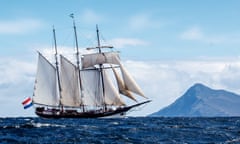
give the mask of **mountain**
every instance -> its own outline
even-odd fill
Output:
[[[223,90],[215,90],[208,87],[202,84],[197,83],[188,89],[185,94],[176,100],[175,102],[159,111],[152,114],[149,116],[163,116],[172,117],[176,116],[176,117],[180,116],[193,117],[199,117],[204,116],[208,117],[221,116],[240,116],[240,95],[234,94],[234,93]]]

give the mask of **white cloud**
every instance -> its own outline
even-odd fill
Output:
[[[183,39],[190,40],[202,40],[203,38],[203,34],[199,27],[193,27],[183,32],[180,37]]]
[[[24,111],[22,106],[21,103],[24,98],[32,95],[33,86],[35,78],[35,76],[34,78],[36,66],[33,62],[23,61],[15,59],[5,58],[1,58],[0,61],[0,78],[1,76],[0,83],[0,101],[1,105],[0,114],[1,117],[10,116],[24,116],[23,114],[27,114],[25,116],[30,115],[35,115],[32,113],[28,113],[28,114]]]
[[[210,87],[218,89],[225,89],[233,92],[240,93],[240,63],[239,59],[205,60],[183,61],[124,61],[123,63],[143,90],[146,96],[153,100],[153,101],[145,106],[141,111],[135,111],[129,114],[131,115],[138,116],[142,116],[153,113],[175,101],[180,96],[191,86],[195,83],[202,83]],[[33,110],[23,110],[21,103],[26,96],[31,96],[33,91],[37,61],[21,61],[21,60],[1,58],[0,67],[0,103],[2,103],[0,111],[0,116],[19,116],[34,115]],[[49,52],[43,50],[46,55]]]
[[[34,66],[33,63],[26,62],[13,59],[7,58],[1,58],[0,63],[0,78],[1,76],[0,84],[9,83],[14,84],[12,83],[16,84],[22,81],[22,79],[27,78],[24,76],[31,76],[33,73],[35,69],[36,68],[32,66]]]
[[[41,26],[42,28],[43,23],[42,21],[34,19],[18,19],[14,20],[10,20],[0,21],[0,34],[22,34],[27,33],[40,28]]]
[[[154,101],[148,104],[140,111],[132,112],[133,115],[139,115],[150,114],[159,110],[175,101],[179,97],[184,94],[187,89],[195,83],[202,83],[210,87],[217,89],[225,89],[233,92],[240,93],[240,63],[238,59],[233,60],[201,60],[191,61],[159,62],[144,62],[128,61],[124,63],[125,65],[134,76],[136,80],[141,86],[148,97]]]
[[[140,31],[150,28],[158,28],[162,26],[163,24],[163,23],[153,18],[153,16],[149,14],[139,14],[132,16],[129,21],[129,25],[131,30]]]
[[[64,55],[67,59],[68,58],[71,62],[76,63],[76,49],[75,47],[65,46],[59,45],[57,49],[58,50],[58,54]],[[55,63],[55,49],[52,47],[47,45],[45,46],[38,46],[38,50],[36,51],[38,51],[48,59],[51,63]],[[93,51],[91,50],[86,50],[86,48],[83,48],[79,47],[79,51],[80,55],[90,53]]]
[[[148,45],[148,41],[147,43],[146,41],[134,38],[116,38],[109,41],[109,43],[110,43],[116,47],[121,48],[129,46],[144,46]]]
[[[90,9],[85,9],[87,10],[84,10],[82,14],[80,16],[80,20],[81,20],[87,23],[94,24],[100,23],[104,17],[101,15]]]
[[[232,34],[209,34],[203,31],[200,27],[196,26],[194,26],[184,31],[180,34],[180,38],[184,40],[189,40],[202,42],[206,43],[215,44],[219,44],[228,43],[226,44],[233,43],[239,43],[240,37],[240,35]]]

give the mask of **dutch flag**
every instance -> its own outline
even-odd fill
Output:
[[[26,109],[32,106],[33,105],[32,101],[30,97],[29,97],[25,99],[22,103],[24,107],[24,109]]]

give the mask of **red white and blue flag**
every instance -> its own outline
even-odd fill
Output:
[[[33,105],[32,101],[30,97],[29,97],[25,99],[22,103],[24,107],[24,109],[26,109],[32,106]]]

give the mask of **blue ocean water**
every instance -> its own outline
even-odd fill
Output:
[[[223,118],[225,117],[207,118],[174,118],[152,117],[128,117],[130,118],[108,119],[54,119],[32,118],[0,118],[0,142],[3,143],[101,143],[114,143],[118,144],[127,143],[129,144],[134,143],[240,143],[240,117],[231,117]]]

